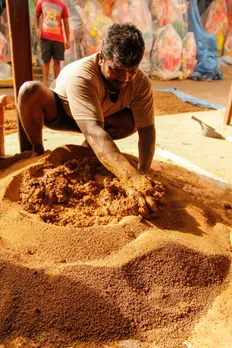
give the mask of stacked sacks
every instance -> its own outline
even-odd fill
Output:
[[[119,23],[130,22],[137,26],[140,30],[142,32],[145,43],[145,52],[141,63],[140,64],[140,68],[148,74],[150,74],[151,68],[151,53],[153,42],[151,13],[150,12],[146,0],[116,0],[113,6],[112,14],[112,18],[115,23]]]

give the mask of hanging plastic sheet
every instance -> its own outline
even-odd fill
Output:
[[[67,50],[65,50],[65,59],[64,64],[66,65],[74,61],[83,57],[84,53],[82,40],[83,38],[83,21],[82,16],[81,9],[77,4],[77,0],[63,0],[68,10],[69,15],[70,37],[70,48]]]
[[[225,43],[224,46],[224,54],[222,58],[223,58],[223,62],[225,62],[227,64],[232,65],[232,27],[231,27],[226,37]]]
[[[181,69],[182,45],[182,40],[181,38],[171,24],[169,24],[163,28],[158,30],[157,33],[156,38],[152,52],[152,69],[151,76],[164,80],[168,80],[178,78],[182,78],[183,75]]]
[[[154,32],[158,29],[162,28],[171,23],[176,30],[176,31],[180,36],[183,40],[188,31],[188,10],[189,2],[184,0],[183,1],[175,0],[152,0],[151,12],[152,16],[153,30]]]
[[[205,80],[210,81],[214,79],[222,79],[222,73],[220,72],[218,59],[217,56],[217,45],[216,40],[214,36],[207,33],[203,27],[200,18],[199,11],[197,5],[197,0],[190,0],[189,15],[189,31],[194,33],[195,38],[197,46],[197,60],[198,62],[191,77],[192,79]]]
[[[214,0],[210,5],[205,11],[202,16],[201,19],[203,26],[208,33],[214,35],[216,39],[218,47],[218,51],[217,52],[218,56],[221,56],[223,49],[225,38],[225,36],[228,30],[228,22],[227,7],[226,0]]]
[[[145,43],[145,51],[144,56],[140,65],[141,68],[148,74],[150,74],[151,66],[151,54],[153,42],[152,25],[151,14],[149,10],[148,5],[146,0],[116,0],[113,6],[112,17],[113,21],[117,23],[131,22],[139,28],[143,35]]]
[[[113,24],[113,22],[111,18],[105,14],[105,13],[100,2],[95,0],[88,0],[83,10],[83,20],[84,26],[83,39],[83,43],[85,50],[85,55],[90,55],[99,51],[100,51],[103,38],[105,33],[109,26]]]
[[[10,85],[10,87],[13,83],[12,78],[12,70],[10,65],[8,64],[7,63],[8,49],[8,45],[7,40],[4,35],[0,32],[0,86],[6,86]]]
[[[225,40],[223,53],[223,57],[221,57],[220,61],[224,64],[232,65],[232,0],[227,0],[227,4],[228,22],[229,29],[228,31]]]
[[[189,34],[188,32],[183,40],[182,49],[181,65],[181,69],[183,73],[183,78],[187,78],[192,75],[193,72],[196,66],[197,62],[196,55],[197,57],[197,50],[195,38],[193,33],[189,31]]]
[[[0,62],[5,62],[7,60],[7,56],[8,46],[6,37],[0,32]]]

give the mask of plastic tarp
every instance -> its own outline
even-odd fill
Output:
[[[218,110],[225,109],[225,107],[221,105],[214,103],[208,102],[210,101],[205,101],[201,99],[185,93],[175,88],[169,88],[165,89],[156,89],[157,91],[171,93],[175,95],[184,102],[187,102],[200,107],[209,108]]]
[[[214,79],[222,79],[222,74],[219,68],[219,63],[217,55],[217,51],[218,49],[216,40],[214,36],[206,32],[202,25],[196,0],[190,0],[189,15],[189,31],[194,33],[195,39],[196,41],[198,54],[197,55],[197,60],[198,62],[194,71],[190,78],[198,80],[203,80],[210,81]]]

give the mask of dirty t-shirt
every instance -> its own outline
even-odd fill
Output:
[[[42,15],[42,19],[41,38],[49,40],[56,41],[64,43],[64,38],[61,19],[68,18],[68,13],[66,5],[62,1],[58,0],[39,0],[36,5],[36,11],[37,15]]]
[[[99,53],[84,58],[74,62],[64,67],[57,78],[52,84],[50,88],[59,95],[65,110],[68,115],[73,117],[76,121],[91,120],[100,121],[104,123],[104,118],[121,110],[128,106],[132,111],[136,127],[141,128],[149,126],[154,124],[153,92],[151,86],[151,82],[148,77],[143,71],[139,69],[134,79],[128,83],[126,87],[120,90],[118,98],[116,102],[111,102],[99,65]]]

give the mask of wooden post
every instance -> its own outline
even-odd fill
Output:
[[[231,86],[227,102],[227,106],[225,115],[223,124],[226,125],[230,125],[231,120],[232,116],[232,83]]]
[[[32,56],[31,45],[30,24],[29,11],[28,0],[6,0],[6,4],[9,27],[10,36],[11,50],[13,73],[14,83],[15,105],[17,106],[17,101],[19,89],[21,85],[25,82],[33,79],[32,68]],[[18,131],[20,147],[21,152],[32,149],[31,143],[30,143],[26,134],[21,124],[18,114],[17,113],[18,121]]]
[[[3,95],[1,96],[0,97],[0,156],[4,156],[5,153],[4,148],[4,108],[7,103],[7,97]]]

